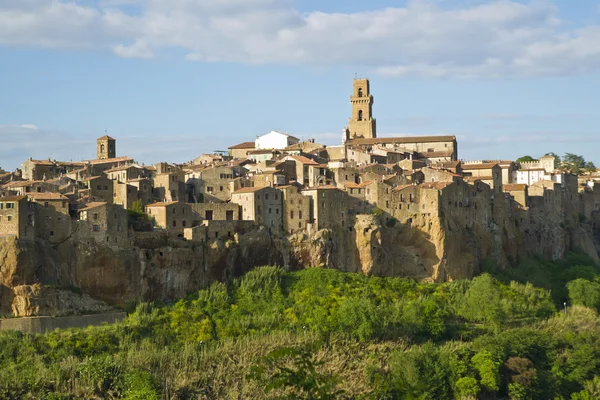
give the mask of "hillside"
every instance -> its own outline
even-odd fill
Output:
[[[488,262],[487,273],[467,282],[421,283],[407,279],[373,277],[327,269],[308,269],[290,273],[276,267],[260,267],[227,284],[217,282],[173,304],[140,303],[125,321],[110,326],[59,331],[36,336],[10,332],[0,333],[0,397],[9,399],[38,398],[214,399],[313,398],[418,399],[474,398],[519,399],[540,398],[591,399],[600,396],[600,270],[586,257],[570,253],[566,259],[555,263],[530,258],[515,269],[501,270]]]

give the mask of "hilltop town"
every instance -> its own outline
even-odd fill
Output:
[[[0,279],[5,288],[49,282],[79,287],[98,298],[115,303],[131,297],[173,298],[207,279],[219,279],[267,261],[293,268],[321,266],[381,275],[399,275],[438,281],[474,276],[481,261],[490,258],[507,267],[524,256],[535,254],[550,259],[562,258],[567,251],[581,250],[598,260],[597,240],[600,218],[600,175],[593,170],[579,176],[561,167],[553,155],[526,162],[506,160],[461,160],[456,136],[378,137],[373,110],[374,101],[368,79],[355,79],[351,99],[351,115],[338,146],[325,146],[310,140],[303,141],[287,133],[272,131],[245,142],[230,146],[227,153],[203,154],[184,164],[161,162],[147,166],[117,152],[117,140],[107,135],[97,138],[97,159],[79,162],[28,159],[15,171],[0,171],[0,235],[5,245],[38,254],[34,257],[21,250],[12,260],[8,250],[0,253],[5,268]]]

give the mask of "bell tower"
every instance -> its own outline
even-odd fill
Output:
[[[108,135],[106,135],[97,139],[97,159],[105,159],[116,158],[116,140]]]
[[[373,97],[370,92],[370,85],[368,79],[354,79],[353,86],[353,93],[350,99],[352,107],[352,115],[349,121],[346,131],[346,139],[363,138],[376,138],[376,121],[373,117],[372,108],[374,101]]]

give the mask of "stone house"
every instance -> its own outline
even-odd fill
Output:
[[[360,146],[362,148],[377,145],[392,149],[399,152],[413,152],[418,153],[417,157],[420,157],[431,162],[441,162],[458,160],[458,146],[455,136],[421,136],[419,137],[397,137],[375,138],[360,138],[347,140],[346,145],[352,147]]]
[[[39,180],[35,181],[29,180],[24,181],[15,181],[9,182],[3,185],[2,189],[15,195],[22,196],[28,193],[57,192],[59,189],[58,185],[52,182],[52,180]]]
[[[121,207],[109,204],[105,202],[93,202],[86,204],[77,211],[79,221],[84,221],[85,223],[79,227],[78,234],[82,234],[82,230],[90,237],[100,243],[122,247],[126,247],[128,243],[128,215],[126,210]]]
[[[284,149],[284,152],[291,155],[302,155],[303,153],[307,153],[320,150],[326,148],[326,146],[321,144],[315,143],[315,139],[311,139],[306,141],[302,141],[295,144],[289,146]]]
[[[528,196],[529,198],[528,189],[528,185],[522,184],[504,184],[503,187],[503,191],[509,194],[513,197],[515,202],[521,207],[526,209],[528,206]]]
[[[254,175],[254,187],[276,187],[286,185],[289,183],[287,176],[283,173],[275,170],[265,171],[261,173]]]
[[[255,150],[255,142],[245,142],[232,146],[228,148],[230,156],[234,159],[246,159],[248,156],[248,152]]]
[[[132,158],[125,156],[124,157],[120,157],[100,159],[86,161],[85,164],[90,167],[90,173],[94,176],[100,175],[106,171],[117,167],[127,165],[134,164],[135,162]]]
[[[424,182],[453,182],[462,179],[462,176],[458,174],[451,171],[436,168],[432,167],[425,167],[420,169],[424,176]]]
[[[142,207],[153,202],[153,191],[152,180],[148,178],[140,178],[138,179],[128,180],[127,184],[132,186],[137,189],[138,198],[142,203]]]
[[[269,187],[257,188],[254,187],[250,188],[242,188],[232,193],[231,198],[231,202],[241,205],[242,219],[254,221],[259,225],[269,228],[271,232],[280,232],[283,228],[283,200],[281,191],[277,189]]]
[[[55,178],[81,168],[85,165],[83,163],[62,162],[54,160],[34,160],[30,158],[30,159],[21,164],[22,178],[26,180],[42,180]]]
[[[463,176],[475,178],[489,185],[493,189],[495,193],[502,193],[502,168],[495,162],[489,162],[487,163],[463,163],[462,166]]]
[[[104,171],[108,178],[120,182],[125,182],[136,179],[144,178],[148,177],[147,171],[143,168],[132,164],[130,165],[125,165],[109,169]]]
[[[184,173],[180,170],[174,170],[170,172],[158,173],[153,177],[153,185],[154,197],[160,201],[168,203],[169,202],[185,201],[185,190]]]
[[[283,160],[293,161],[295,164],[295,175],[290,177],[295,180],[302,185],[309,186],[311,178],[310,168],[320,165],[317,162],[304,156],[288,155]]]
[[[65,196],[59,193],[29,193],[27,196],[31,202],[35,204],[36,237],[51,241],[55,243],[59,243],[65,240],[72,234],[71,227],[71,219],[69,211],[69,199]]]
[[[113,199],[112,204],[119,205],[126,209],[130,209],[134,202],[138,200],[139,198],[138,190],[136,186],[123,182],[114,181],[113,188]]]
[[[193,165],[212,165],[223,162],[228,161],[233,157],[225,155],[216,153],[217,154],[203,154],[195,158],[192,162]]]
[[[296,232],[305,230],[310,218],[310,200],[311,199],[301,194],[299,187],[292,185],[278,187],[282,191],[283,199],[284,231],[289,234],[293,234]]]
[[[228,201],[231,197],[231,183],[240,176],[239,172],[232,167],[224,166],[215,166],[195,171],[194,171],[190,178],[189,172],[187,181],[189,190],[189,184],[193,183],[193,192],[201,202],[212,203],[216,203]]]
[[[0,197],[0,237],[5,236],[15,236],[20,239],[35,239],[35,215],[32,206],[28,201],[26,196],[7,196],[5,197]]]
[[[199,225],[204,221],[236,221],[241,219],[240,205],[235,203],[191,203],[193,204],[188,204],[194,216],[193,225]]]
[[[113,203],[114,193],[113,189],[115,181],[109,179],[104,175],[100,176],[93,176],[88,178],[86,182],[89,190],[89,196],[93,199],[98,199],[111,204]]]
[[[146,206],[146,213],[155,220],[156,226],[167,231],[170,236],[179,236],[183,237],[184,229],[194,226],[192,223],[195,217],[189,204],[174,201],[172,202],[165,202],[153,203]]]
[[[346,192],[333,186],[320,186],[305,189],[300,192],[310,198],[311,210],[310,222],[317,230],[326,229],[331,229],[339,227],[346,227],[353,228],[349,221],[353,221],[352,208],[347,207],[350,203],[350,198]]]

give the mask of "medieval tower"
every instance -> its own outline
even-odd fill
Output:
[[[350,99],[352,107],[352,114],[345,132],[345,140],[357,138],[376,138],[376,120],[373,118],[372,107],[374,100],[370,92],[370,85],[368,79],[355,79],[353,83],[353,93]]]
[[[97,139],[97,159],[105,159],[116,158],[116,140],[107,135]]]

